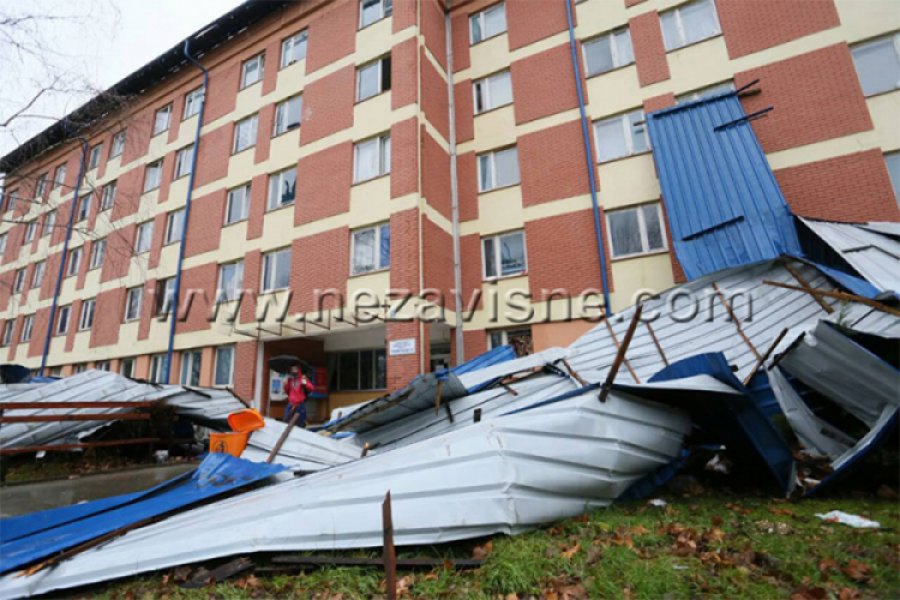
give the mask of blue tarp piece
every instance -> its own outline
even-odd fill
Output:
[[[723,353],[708,353],[688,357],[672,364],[653,375],[648,381],[653,382],[673,380],[699,375],[709,375],[743,393],[744,396],[722,395],[711,401],[707,395],[697,395],[695,403],[688,407],[695,422],[708,436],[713,436],[717,442],[725,444],[734,461],[748,460],[752,466],[761,467],[772,476],[780,488],[787,494],[794,485],[794,460],[789,444],[748,390],[733,373]]]
[[[143,492],[122,495],[86,503],[0,520],[0,573],[6,573],[33,563],[111,532],[152,518],[174,513],[196,504],[261,481],[286,468],[280,465],[251,462],[225,454],[215,453],[208,455],[196,469]]]
[[[873,299],[880,295],[881,291],[864,279],[851,275],[843,271],[818,263],[813,263],[822,272],[836,283],[852,293],[868,298]]]
[[[802,256],[794,219],[735,92],[727,92],[651,113],[647,117],[654,158],[676,253],[687,277],[692,280],[715,271],[776,258],[785,254]]]
[[[670,481],[683,469],[691,455],[689,450],[683,449],[678,457],[638,480],[616,499],[616,502],[639,500],[645,499]]]
[[[509,345],[503,345],[492,349],[458,365],[449,369],[442,370],[435,373],[438,379],[445,379],[451,374],[458,376],[470,372],[486,368],[494,365],[513,360],[517,357],[514,348]],[[492,382],[486,382],[486,383],[467,389],[468,393],[473,393],[482,389]]]

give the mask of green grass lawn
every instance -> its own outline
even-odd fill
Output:
[[[456,572],[443,569],[398,573],[403,598],[545,598],[554,599],[603,598],[774,598],[811,599],[900,598],[900,506],[896,501],[874,498],[823,498],[790,503],[773,499],[716,495],[703,497],[670,499],[665,509],[638,503],[619,505],[517,536],[434,547],[400,550],[400,556],[485,557],[480,569]],[[287,573],[262,572],[265,566],[273,566],[256,556],[260,571],[197,590],[181,589],[174,571],[131,578],[105,586],[82,590],[84,596],[133,599],[154,598],[255,598],[284,597],[350,599],[384,596],[383,572],[378,569],[332,567]],[[865,530],[824,522],[814,515],[836,509],[862,515],[882,523],[880,530]],[[377,551],[355,555],[378,556]]]

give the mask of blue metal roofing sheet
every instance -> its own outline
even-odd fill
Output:
[[[655,161],[677,256],[688,278],[693,279],[719,270],[774,258],[784,254],[801,255],[794,220],[737,96],[734,91],[651,113],[647,117]]]

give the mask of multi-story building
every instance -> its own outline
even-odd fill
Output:
[[[165,378],[171,291],[184,253],[170,381],[232,387],[238,395],[266,407],[273,381],[266,362],[275,355],[293,354],[329,371],[330,407],[355,402],[406,383],[414,374],[511,342],[524,351],[568,343],[593,324],[570,315],[598,315],[606,290],[612,310],[631,304],[638,292],[663,290],[683,279],[672,246],[643,115],[651,111],[758,80],[753,92],[740,96],[747,113],[774,107],[751,125],[795,214],[847,221],[898,220],[897,193],[900,151],[900,14],[892,0],[582,0],[571,5],[572,39],[565,0],[306,0],[246,3],[186,40],[188,50],[209,73],[208,83],[178,45],[116,85],[112,95],[130,98],[125,106],[98,99],[1,159],[7,178],[0,238],[0,350],[5,360],[64,374],[93,367],[159,381]],[[71,136],[72,123],[85,123],[84,179],[79,181],[83,142]],[[593,199],[597,199],[602,235],[596,232]],[[586,120],[581,118],[578,84],[582,86]],[[191,207],[185,228],[185,211],[191,183]]]

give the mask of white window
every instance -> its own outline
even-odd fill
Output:
[[[13,289],[13,293],[17,293],[21,292],[24,288],[26,271],[24,267],[16,271],[14,278]]]
[[[258,82],[263,79],[264,65],[264,53],[261,53],[243,63],[241,73],[241,89],[245,88]]]
[[[91,195],[90,194],[83,196],[78,200],[76,208],[75,222],[80,222],[86,220],[88,217],[90,210]]]
[[[53,187],[55,188],[60,186],[64,184],[66,177],[67,165],[64,163],[58,166],[57,166],[54,174]]]
[[[659,203],[651,203],[632,208],[606,212],[607,226],[610,237],[613,257],[618,258],[638,255],[667,249],[662,227],[661,209]]]
[[[158,316],[169,314],[172,305],[174,301],[175,289],[175,277],[169,277],[171,278],[161,279],[156,282],[154,304],[154,315]]]
[[[124,319],[126,322],[136,320],[140,318],[141,309],[143,294],[143,287],[136,287],[126,290],[126,302]]]
[[[671,51],[717,35],[721,33],[719,22],[716,11],[714,0],[696,0],[659,14],[666,51]]]
[[[386,388],[386,354],[385,347],[371,349],[357,350],[332,354],[329,355],[329,370],[331,374],[331,389],[343,391],[357,391],[380,390]]]
[[[34,220],[29,222],[26,226],[24,241],[24,243],[31,242],[34,238],[36,234],[37,226],[37,222],[38,221]],[[4,251],[5,249],[5,235],[4,237]]]
[[[290,130],[300,127],[302,111],[302,96],[296,96],[277,104],[275,114],[273,135],[277,136]]]
[[[20,342],[27,342],[31,339],[34,323],[34,314],[24,317],[24,318],[20,336]]]
[[[584,42],[583,47],[586,71],[588,77],[611,71],[634,62],[634,56],[629,29],[625,27],[600,36]]]
[[[226,204],[225,221],[226,225],[241,221],[248,218],[249,210],[251,187],[247,184],[228,191]]]
[[[725,82],[706,87],[683,94],[676,97],[676,102],[680,104],[694,101],[728,92],[735,91],[735,87],[732,81]]]
[[[512,346],[519,357],[531,354],[533,351],[533,345],[532,332],[530,326],[518,329],[506,329],[490,330],[488,333],[489,349],[493,349],[501,346],[508,345]]]
[[[108,360],[104,360],[102,361],[96,361],[94,365],[94,369],[100,371],[109,372],[111,369],[111,362]]]
[[[501,34],[507,30],[505,7],[504,3],[500,3],[492,6],[470,16],[470,38],[471,44],[475,44],[484,40],[495,36]]]
[[[286,39],[282,42],[281,69],[294,63],[306,59],[308,35],[307,30],[303,30]]]
[[[181,240],[184,223],[184,209],[181,209],[167,213],[165,237],[164,243],[169,244],[177,242]]]
[[[100,210],[102,211],[110,209],[113,207],[115,201],[116,189],[116,181],[112,181],[103,187],[101,193],[101,197]]]
[[[110,151],[110,159],[121,155],[124,150],[126,138],[126,133],[123,129],[123,131],[118,132],[113,136]]]
[[[205,91],[202,86],[189,92],[185,95],[183,119],[187,119],[199,113],[201,107],[203,103],[205,95]]]
[[[629,113],[598,121],[594,123],[598,162],[604,162],[647,151],[650,147],[644,119],[643,109]]]
[[[191,145],[179,150],[176,155],[174,176],[176,179],[190,174],[193,166],[194,145]]]
[[[77,374],[85,372],[87,368],[87,364],[85,363],[79,363],[73,365],[73,374]]]
[[[83,249],[80,246],[71,250],[69,256],[68,264],[66,272],[66,277],[77,275],[81,262],[83,253]]]
[[[102,267],[103,261],[105,257],[106,239],[101,239],[93,242],[89,262],[89,270],[96,269]]]
[[[5,252],[7,243],[7,235],[8,234],[4,233],[0,235],[0,254],[3,254]]]
[[[136,253],[141,253],[149,251],[152,243],[153,227],[153,221],[148,221],[138,225],[136,231],[134,248]]]
[[[503,187],[519,184],[520,178],[517,150],[516,146],[483,154],[478,156],[479,178],[479,191],[484,192]]]
[[[237,300],[243,287],[243,261],[237,261],[232,263],[220,264],[218,286],[218,297],[223,301],[230,301]]]
[[[527,266],[524,231],[516,231],[503,234],[482,238],[483,250],[483,274],[485,279],[517,275],[526,272]]]
[[[502,106],[512,103],[512,93],[510,72],[506,70],[475,81],[473,85],[474,103],[474,109],[476,115],[493,109]]]
[[[42,173],[39,177],[36,184],[36,189],[35,193],[37,198],[43,199],[47,191],[48,191],[49,177],[47,173]]]
[[[172,104],[169,104],[155,111],[154,123],[152,132],[153,136],[169,129],[172,110]]]
[[[160,160],[150,163],[146,167],[144,184],[143,188],[143,192],[148,192],[159,188],[161,181],[163,162],[162,158]]]
[[[884,158],[896,199],[900,204],[900,152],[893,152],[884,154]]]
[[[134,376],[135,358],[123,358],[120,363],[119,372],[122,376],[130,378]]]
[[[155,383],[168,383],[166,380],[166,362],[167,354],[157,354],[152,356],[151,357],[150,369],[148,381]]]
[[[257,138],[258,122],[258,115],[253,115],[236,123],[234,133],[233,153],[238,153],[248,148],[255,146]]]
[[[60,378],[62,375],[62,366],[55,366],[50,369],[49,374],[52,377]]]
[[[14,328],[14,321],[9,319],[5,321],[3,330],[2,339],[0,341],[0,345],[7,346],[11,345]]]
[[[294,203],[296,188],[296,169],[289,169],[270,175],[269,180],[269,184],[267,206],[267,210],[271,210]]]
[[[392,14],[392,0],[360,0],[360,28],[363,28]]]
[[[269,253],[263,256],[263,268],[262,291],[265,292],[288,288],[290,284],[291,256],[291,250],[289,248]]]
[[[233,380],[234,354],[234,346],[221,346],[216,348],[215,357],[214,382],[214,386],[224,386],[231,385]]]
[[[96,168],[99,166],[102,150],[102,144],[97,144],[91,148],[89,156],[88,167],[89,170]]]
[[[87,330],[91,328],[93,324],[96,305],[95,299],[89,299],[83,301],[81,308],[78,330],[81,331]]]
[[[857,45],[852,48],[852,56],[864,95],[869,96],[900,88],[900,32]]]
[[[354,182],[362,182],[386,174],[390,173],[390,135],[383,135],[357,143],[354,148]]]
[[[185,351],[181,353],[181,369],[180,384],[184,385],[199,386],[202,360],[202,352],[198,350],[193,350],[189,351]]]
[[[43,235],[45,236],[51,233],[51,232],[55,226],[56,216],[56,209],[46,212],[44,220],[44,224]]]
[[[32,284],[32,288],[36,288],[40,287],[44,279],[45,274],[46,270],[46,261],[41,261],[36,263],[33,271]]]
[[[390,264],[390,227],[388,223],[383,224],[354,231],[352,238],[352,256],[351,273],[355,275],[388,268]]]
[[[68,329],[69,321],[71,310],[71,306],[60,306],[59,310],[55,335],[62,335],[66,333]]]
[[[390,56],[386,56],[361,66],[357,68],[357,101],[362,101],[391,89],[391,61]]]

